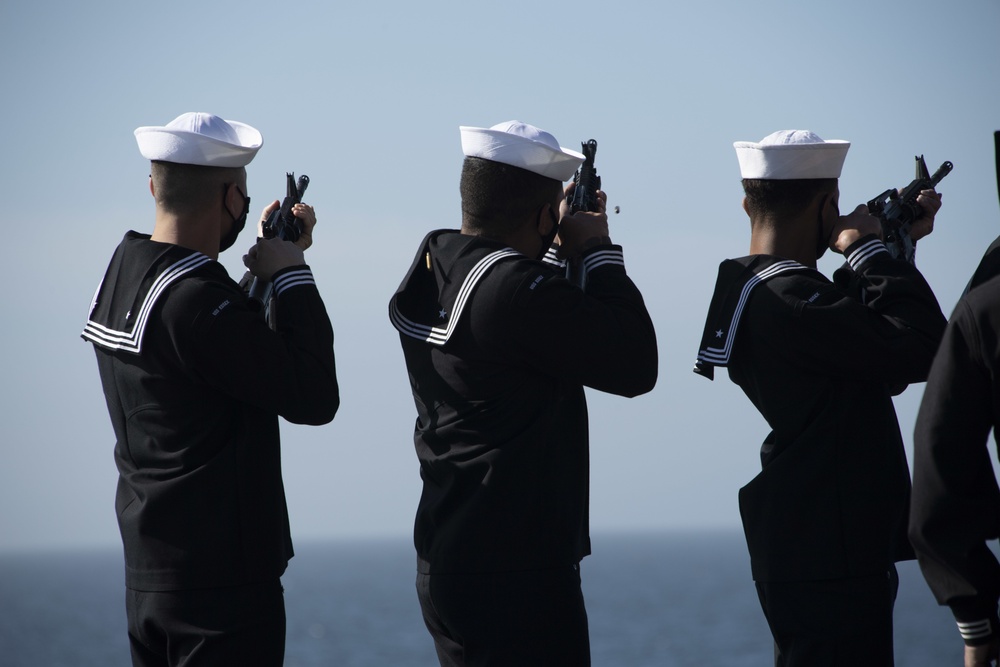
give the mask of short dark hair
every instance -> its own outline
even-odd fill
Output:
[[[152,179],[156,201],[161,208],[172,213],[181,215],[194,213],[212,204],[224,194],[223,187],[228,184],[241,182],[243,168],[212,167],[157,161],[152,161],[150,175]]]
[[[838,179],[795,179],[785,180],[763,179],[743,179],[742,183],[746,197],[748,214],[753,218],[766,214],[776,215],[782,217],[797,214],[819,194],[833,191],[838,185]]]
[[[460,185],[461,201],[464,229],[490,237],[500,237],[511,231],[514,225],[541,208],[545,204],[557,201],[562,191],[562,182],[521,168],[481,158],[466,157],[463,164]]]

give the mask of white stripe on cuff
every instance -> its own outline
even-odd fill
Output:
[[[958,628],[961,635],[964,640],[973,640],[988,637],[991,633],[991,628],[989,619],[982,619],[982,620],[971,622],[957,622]]]
[[[873,239],[867,242],[853,252],[847,259],[852,269],[857,271],[865,261],[880,253],[888,253],[884,243],[878,239]]]
[[[279,295],[288,289],[295,286],[308,284],[315,285],[315,281],[310,269],[306,268],[288,272],[280,276],[274,280],[275,292]]]

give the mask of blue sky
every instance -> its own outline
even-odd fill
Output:
[[[459,225],[460,124],[486,126],[513,118],[541,126],[570,148],[591,137],[599,141],[597,165],[613,207],[612,238],[624,246],[627,268],[645,294],[660,340],[660,381],[652,394],[630,400],[589,392],[592,432],[592,526],[595,531],[739,526],[736,491],[757,473],[766,425],[723,372],[713,384],[690,373],[719,260],[747,253],[748,235],[733,144],[792,127],[852,142],[841,183],[843,210],[911,180],[914,154],[925,154],[931,169],[950,159],[956,168],[940,187],[945,202],[934,235],[921,242],[917,260],[948,313],[985,248],[1000,230],[991,132],[1000,128],[1000,6],[994,0],[807,3],[776,0],[689,3],[593,2],[498,5],[474,2],[214,2],[73,4],[44,0],[0,5],[0,78],[5,102],[0,110],[0,226],[5,233],[4,345],[0,349],[0,549],[115,545],[113,436],[90,347],[77,337],[110,253],[126,229],[151,230],[154,206],[147,190],[148,165],[137,152],[132,129],[165,123],[185,111],[207,111],[256,126],[265,145],[248,170],[254,212],[283,193],[286,170],[312,177],[307,199],[317,208],[316,246],[307,253],[334,322],[343,404],[334,423],[317,429],[283,424],[283,464],[294,536],[298,539],[408,534],[420,488],[411,439],[414,412],[396,335],[385,308],[426,230]],[[900,425],[909,447],[921,385],[897,399]],[[248,235],[221,259],[234,276],[242,273],[239,257],[252,240]],[[841,258],[827,254],[819,268],[830,274]]]

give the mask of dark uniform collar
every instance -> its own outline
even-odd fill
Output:
[[[191,271],[214,261],[200,252],[174,245],[152,241],[148,235],[130,231],[117,248],[95,295],[82,337],[103,348],[140,354],[145,330],[156,302],[169,286]]]
[[[427,235],[421,244],[412,265],[389,304],[389,316],[394,326],[401,334],[436,345],[444,345],[452,334],[469,300],[480,282],[498,261],[516,258],[525,258],[523,254],[495,241],[482,237],[462,234],[454,230],[438,230]]]
[[[752,255],[746,257],[725,260],[720,264],[715,291],[712,298],[695,366],[694,372],[709,379],[714,379],[714,367],[728,364],[743,311],[752,290],[770,278],[780,274],[795,271],[814,271],[797,262],[768,255]]]

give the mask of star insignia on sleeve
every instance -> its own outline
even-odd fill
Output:
[[[720,329],[715,332],[715,337],[719,339],[723,338],[724,334],[724,331]]]

